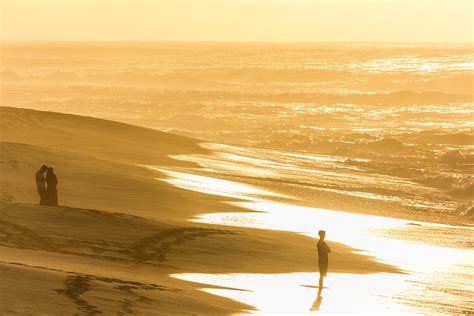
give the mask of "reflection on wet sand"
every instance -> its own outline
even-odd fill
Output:
[[[323,300],[322,293],[323,288],[319,288],[318,291],[317,296],[313,304],[310,309],[310,311],[314,312],[319,310],[321,306]]]
[[[324,313],[416,313],[418,309],[398,303],[397,294],[403,290],[403,284],[400,280],[398,274],[375,274],[363,275],[339,273],[333,273],[328,275],[327,283],[320,293],[318,286],[318,273],[292,273],[290,274],[178,274],[172,276],[179,279],[210,285],[201,289],[205,292],[233,299],[255,307],[255,310],[247,311],[248,314],[266,314],[277,313],[300,314],[313,312]],[[230,287],[240,289],[217,289],[210,286]]]

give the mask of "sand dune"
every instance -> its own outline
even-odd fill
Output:
[[[0,108],[2,130],[0,147],[1,161],[0,245],[2,256],[2,313],[36,313],[69,314],[78,312],[86,314],[109,313],[149,313],[224,314],[241,311],[251,307],[199,291],[200,285],[170,278],[170,273],[276,273],[316,271],[315,240],[295,233],[196,224],[186,220],[202,212],[244,211],[223,202],[230,199],[179,189],[159,180],[162,174],[139,165],[186,164],[172,159],[166,155],[191,153],[204,151],[196,140],[113,122],[77,116],[10,108]],[[395,268],[373,261],[370,257],[353,253],[353,249],[343,245],[332,243],[331,271],[360,273],[381,272],[396,272]],[[33,178],[34,172],[43,163],[54,166],[59,178],[60,204],[69,207],[48,207],[33,205],[38,200]],[[37,302],[43,302],[38,310]]]
[[[180,162],[170,159],[166,155],[205,152],[198,144],[197,140],[181,136],[121,123],[82,116],[5,107],[0,107],[0,125],[2,129],[2,140],[13,142],[30,144],[69,151],[107,160],[138,164],[180,164]]]

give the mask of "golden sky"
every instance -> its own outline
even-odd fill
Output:
[[[473,0],[1,0],[1,40],[69,40],[118,41],[122,40],[145,41],[314,41],[349,42],[473,42]]]

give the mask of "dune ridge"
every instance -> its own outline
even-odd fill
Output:
[[[206,152],[198,144],[198,140],[186,137],[122,123],[83,116],[7,107],[0,107],[0,125],[2,129],[2,140],[19,143],[23,143],[69,151],[107,160],[137,164],[180,164],[180,162],[170,159],[166,155]]]

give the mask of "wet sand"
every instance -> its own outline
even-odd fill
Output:
[[[196,140],[119,123],[70,115],[0,107],[2,131],[1,140],[2,165],[1,200],[2,223],[2,269],[6,282],[2,282],[4,295],[3,313],[68,313],[81,311],[92,315],[99,312],[142,313],[232,313],[252,310],[251,306],[198,290],[202,285],[169,277],[176,274],[189,273],[219,274],[238,273],[277,273],[316,272],[315,239],[298,233],[197,223],[188,221],[201,214],[250,211],[227,202],[239,202],[239,198],[192,191],[172,186],[163,173],[143,166],[174,167],[198,167],[196,163],[177,160],[169,156],[207,153]],[[364,274],[379,272],[398,273],[398,269],[339,243],[329,242],[332,251],[331,272]],[[37,194],[33,179],[34,173],[42,163],[54,166],[59,179],[60,204],[68,207],[36,207]],[[29,288],[28,296],[18,295]]]

